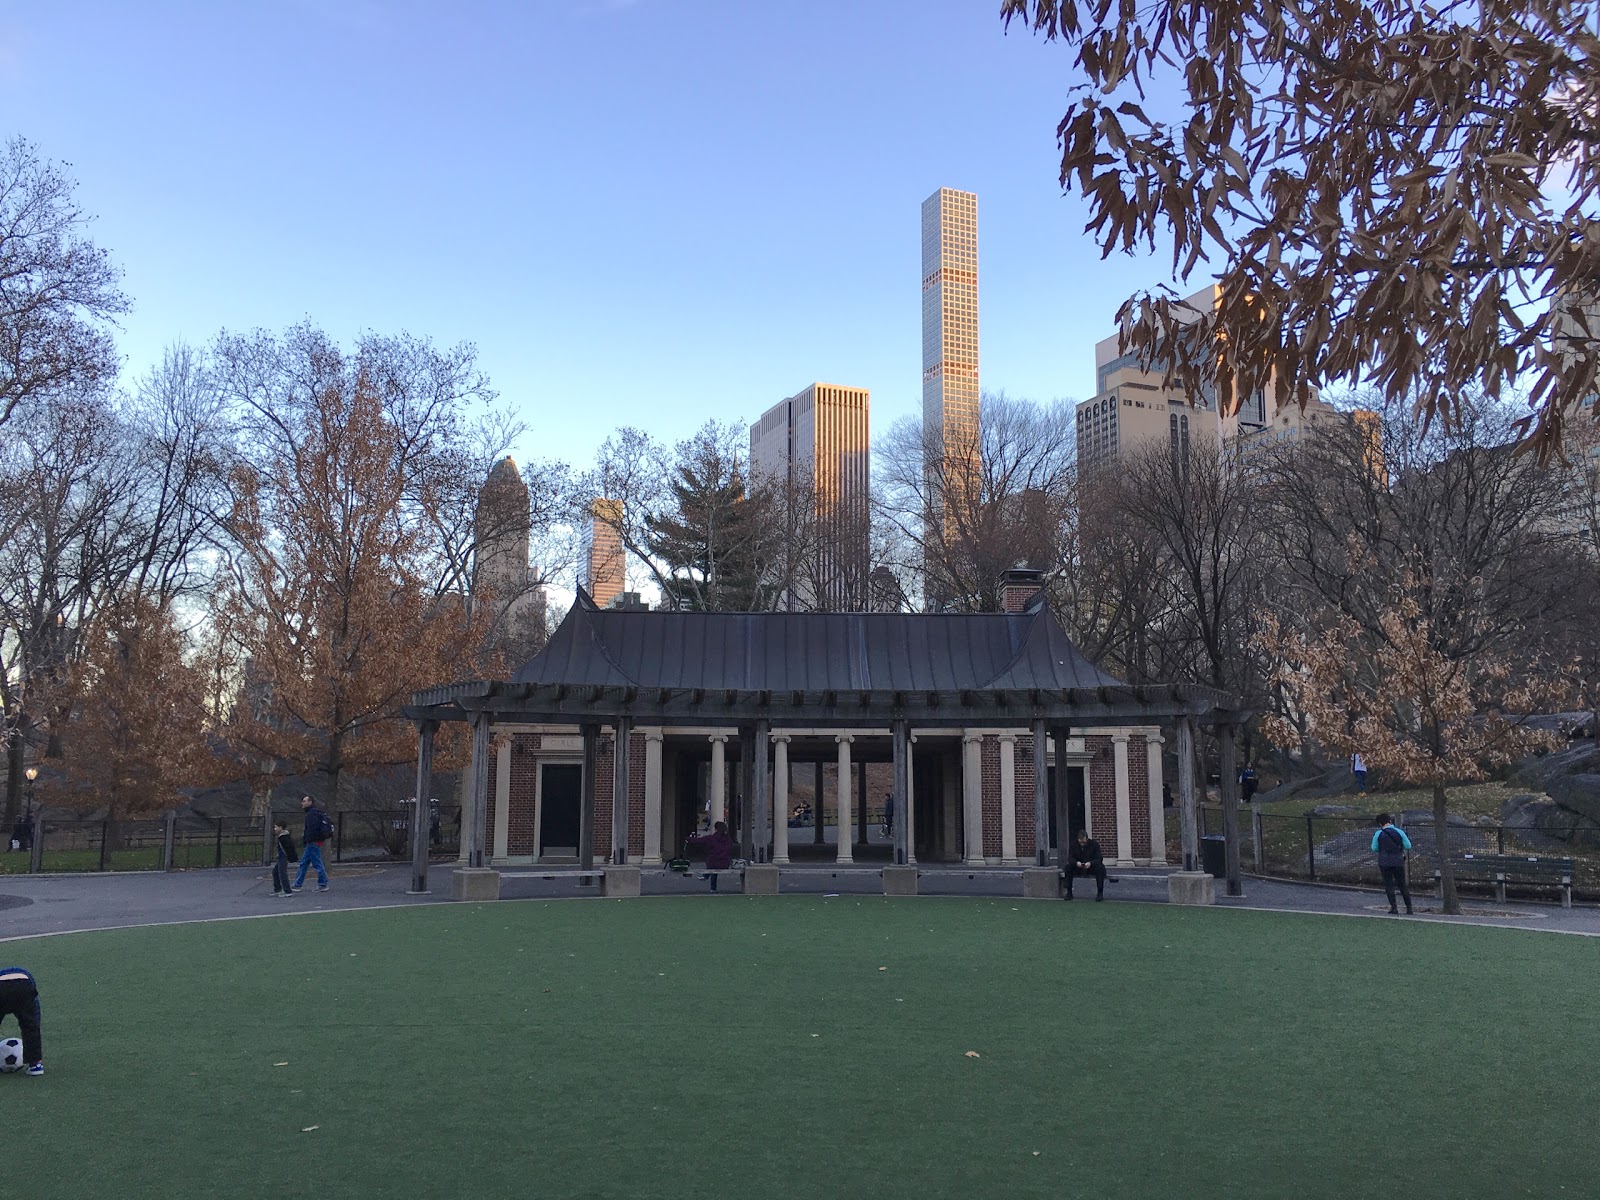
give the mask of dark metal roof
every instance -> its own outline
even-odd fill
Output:
[[[414,696],[409,715],[425,719],[459,719],[482,710],[501,720],[592,721],[623,715],[645,720],[713,720],[721,724],[763,718],[777,721],[852,724],[905,718],[927,725],[1008,724],[1035,719],[1076,724],[1128,722],[1233,711],[1237,700],[1193,684],[1130,687],[1089,663],[1042,603],[1018,614],[704,613],[599,610],[583,591],[545,649],[504,682],[478,681],[429,689]]]
[[[687,688],[748,691],[859,691],[952,692],[997,688],[1092,688],[1125,686],[1084,659],[1048,610],[1041,606],[1020,614],[718,613],[597,610],[582,596],[541,653],[512,675],[512,683]]]

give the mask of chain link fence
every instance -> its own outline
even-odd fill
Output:
[[[255,817],[208,817],[182,816],[137,820],[86,820],[40,813],[12,831],[0,856],[0,873],[182,870],[269,864],[277,852],[271,830],[273,822],[285,823],[299,849],[304,818],[299,807]],[[332,814],[336,831],[325,848],[326,859],[332,863],[410,861],[411,806],[397,809],[348,810]],[[428,810],[430,858],[453,859],[459,855],[461,814],[459,806],[431,805]]]

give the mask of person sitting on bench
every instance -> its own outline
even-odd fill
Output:
[[[1101,849],[1096,841],[1088,837],[1087,830],[1079,829],[1075,835],[1074,841],[1068,848],[1063,871],[1066,889],[1064,897],[1070,901],[1073,897],[1073,879],[1078,875],[1092,875],[1095,879],[1097,887],[1096,901],[1103,901],[1105,884],[1107,876]]]

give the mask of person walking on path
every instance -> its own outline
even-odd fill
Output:
[[[289,863],[297,857],[293,840],[284,821],[277,821],[273,826],[276,837],[276,854],[273,869],[274,896],[287,896],[292,894],[289,876]]]
[[[709,879],[710,892],[718,891],[718,875],[714,872],[731,868],[736,843],[729,834],[727,823],[718,820],[710,833],[690,836],[687,840],[688,845],[701,845],[705,847],[705,864],[707,871],[700,878]]]
[[[0,1022],[7,1016],[15,1016],[21,1029],[24,1061],[27,1075],[41,1076],[45,1073],[42,1058],[41,1011],[36,980],[30,972],[19,966],[0,968]]]
[[[1080,874],[1093,876],[1097,886],[1096,901],[1103,901],[1107,873],[1103,861],[1103,854],[1097,842],[1089,837],[1086,830],[1080,828],[1076,833],[1074,842],[1067,850],[1068,859],[1065,871],[1065,899],[1073,900],[1073,879]]]
[[[1398,915],[1396,892],[1404,899],[1406,915],[1414,914],[1405,876],[1406,853],[1411,849],[1411,842],[1403,830],[1394,825],[1388,813],[1381,813],[1375,818],[1379,827],[1373,835],[1371,848],[1377,855],[1391,914]]]
[[[1363,756],[1358,751],[1351,754],[1350,761],[1350,767],[1357,787],[1360,793],[1365,794],[1367,790],[1367,768]]]
[[[1258,775],[1254,768],[1247,763],[1240,771],[1239,775],[1240,795],[1244,803],[1251,803],[1258,788]]]
[[[308,869],[314,866],[318,879],[318,891],[329,890],[329,880],[323,861],[322,846],[333,833],[333,824],[327,813],[316,805],[308,794],[302,797],[301,805],[304,812],[303,848],[298,871],[292,890],[297,893],[302,889]]]

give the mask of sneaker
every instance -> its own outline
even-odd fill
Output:
[[[1412,907],[1408,905],[1405,911],[1407,915],[1415,915]]]
[[[318,886],[317,891],[320,892],[326,892],[330,890],[329,885],[323,884]]]
[[[1390,915],[1399,915],[1398,909],[1392,906],[1388,911]]]
[[[44,1067],[41,1061],[33,1064],[26,1069],[26,1074],[32,1076],[42,1076],[44,1073]]]
[[[303,890],[303,885],[294,885],[290,889],[291,893],[297,893]]]
[[[1097,894],[1096,898],[1095,898],[1097,902],[1103,902],[1104,898],[1103,894]]]

